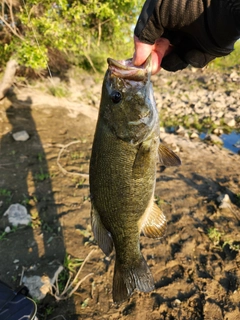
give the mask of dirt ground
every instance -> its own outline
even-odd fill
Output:
[[[159,241],[141,237],[142,252],[154,276],[156,289],[148,294],[136,293],[127,301],[119,306],[113,304],[111,294],[114,263],[114,253],[107,259],[93,240],[90,228],[90,209],[88,180],[81,177],[75,173],[88,173],[88,168],[95,125],[95,121],[81,114],[73,116],[65,107],[53,108],[46,105],[34,106],[30,97],[20,100],[13,92],[9,97],[0,102],[0,258],[0,278],[14,287],[18,286],[23,270],[25,276],[45,274],[51,277],[68,254],[72,259],[85,259],[91,250],[95,249],[80,274],[80,279],[92,273],[82,284],[75,294],[66,301],[57,302],[54,297],[47,295],[38,305],[38,319],[57,320],[93,319],[192,320],[236,320],[240,319],[240,195],[240,157],[226,150],[197,141],[193,143],[178,136],[176,142],[179,147],[179,154],[182,160],[182,166],[178,168],[158,169],[155,195],[168,220],[168,227],[165,237]],[[32,225],[14,228],[7,235],[4,231],[9,224],[3,214],[12,203],[20,203],[26,206],[33,219]],[[13,141],[12,133],[25,129],[30,134],[30,140],[23,142]],[[220,208],[218,196],[228,194],[231,202],[227,208]],[[58,156],[60,165],[69,173],[64,173],[57,164]]]

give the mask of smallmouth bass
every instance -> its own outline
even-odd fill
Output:
[[[99,246],[107,256],[111,253],[114,245],[116,253],[116,258],[113,281],[113,301],[119,303],[129,298],[135,289],[144,292],[148,292],[154,290],[154,279],[140,250],[140,232],[151,238],[161,238],[164,234],[166,227],[166,218],[154,201],[154,195],[156,175],[156,166],[160,156],[161,165],[170,166],[180,165],[181,161],[176,154],[160,143],[159,132],[159,118],[153,94],[152,84],[150,80],[151,74],[151,55],[142,67],[134,67],[131,59],[123,61],[118,61],[108,58],[108,69],[105,75],[102,88],[102,94],[97,124],[94,138],[90,163],[91,224],[94,236]]]

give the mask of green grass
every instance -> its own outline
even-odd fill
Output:
[[[52,86],[48,87],[48,90],[50,94],[56,97],[62,98],[63,97],[67,97],[69,94],[68,90],[65,88],[61,86]]]
[[[224,57],[218,58],[217,58],[208,64],[209,68],[218,70],[219,71],[225,71],[231,68],[233,69],[234,68],[238,66],[239,69],[240,55],[240,41],[238,41],[235,43],[235,47],[233,52],[229,55]]]

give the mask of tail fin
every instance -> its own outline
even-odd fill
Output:
[[[121,265],[118,261],[116,256],[116,259],[113,282],[113,300],[115,303],[119,303],[129,298],[135,289],[144,292],[149,292],[154,290],[154,280],[150,270],[145,260],[141,254],[138,261],[134,261],[134,262],[131,266]]]

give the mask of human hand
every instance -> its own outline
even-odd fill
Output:
[[[195,67],[201,68],[217,57],[223,56],[227,55],[233,51],[235,41],[240,37],[240,4],[239,0],[226,1],[216,0],[207,0],[207,5],[201,0],[190,1],[186,0],[146,0],[134,31],[135,37],[135,46],[134,61],[135,65],[139,65],[140,61],[142,62],[147,53],[153,52],[153,73],[158,72],[161,67],[165,69],[169,71],[175,71],[183,69],[189,64]],[[167,47],[166,38],[172,44]],[[158,62],[161,66],[155,66]]]
[[[133,63],[135,66],[139,66],[143,64],[151,53],[152,57],[152,74],[155,74],[160,71],[161,67],[162,60],[164,56],[171,52],[172,48],[168,39],[164,38],[159,39],[152,45],[141,42],[135,35],[134,38],[135,52],[133,58]]]

